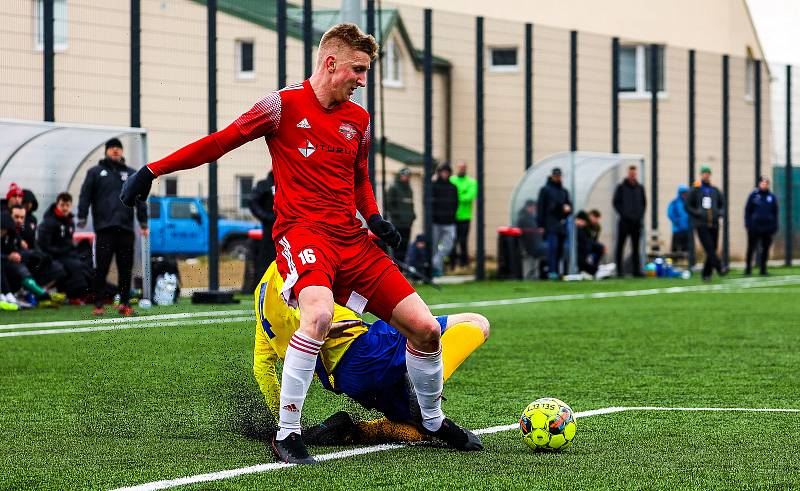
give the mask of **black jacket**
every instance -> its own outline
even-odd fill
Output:
[[[31,213],[26,215],[25,220],[22,231],[20,233],[21,239],[25,241],[31,249],[35,248],[37,243],[36,241],[37,239],[38,221],[35,216]]]
[[[411,227],[416,217],[414,209],[413,198],[413,192],[409,183],[401,181],[398,175],[391,187],[387,190],[386,209],[385,211],[390,221],[395,225],[399,227]]]
[[[646,207],[646,198],[644,188],[640,183],[636,182],[632,183],[626,178],[616,187],[613,198],[613,205],[621,219],[632,222],[640,222],[643,220]]]
[[[109,159],[104,159],[88,171],[81,189],[77,216],[80,221],[86,220],[91,205],[93,227],[95,232],[114,227],[118,227],[132,231],[134,214],[133,209],[126,207],[119,198],[124,181],[136,171],[125,165],[124,161],[117,163]],[[140,224],[146,226],[147,222],[147,208],[145,202],[137,202],[136,213]]]
[[[44,252],[49,254],[56,259],[69,255],[76,251],[73,242],[73,237],[75,226],[72,213],[63,217],[56,215],[55,210],[55,204],[52,204],[45,213],[42,224],[39,229],[39,236],[38,240],[39,248]]]
[[[571,214],[563,212],[563,205],[566,204],[572,206],[568,192],[563,186],[550,178],[549,177],[547,182],[541,189],[538,196],[537,205],[537,215],[538,225],[545,230],[545,233],[551,233],[566,234],[566,219]]]
[[[275,184],[273,172],[270,172],[266,179],[258,181],[252,192],[249,207],[252,213],[262,224],[265,229],[269,228],[271,230],[276,218],[274,211],[274,190]]]
[[[701,184],[702,185],[693,187],[688,193],[686,201],[686,209],[692,220],[693,226],[700,227],[716,228],[720,217],[724,216],[725,203],[725,199],[721,191],[717,188],[709,184]]]
[[[446,225],[457,223],[455,217],[458,205],[458,189],[447,179],[442,179],[437,177],[432,186],[433,224]]]
[[[768,190],[766,191],[755,189],[749,196],[745,208],[745,225],[748,231],[755,233],[774,234],[778,229],[778,204],[775,195]]]

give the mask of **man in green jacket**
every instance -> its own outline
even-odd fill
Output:
[[[454,268],[457,264],[463,267],[467,267],[469,260],[467,248],[469,230],[473,211],[473,203],[477,195],[477,183],[475,179],[467,175],[467,163],[461,160],[456,167],[456,174],[450,177],[451,183],[456,186],[458,193],[458,206],[456,214],[456,243],[451,254],[450,263]]]
[[[416,217],[414,209],[413,198],[413,193],[410,183],[411,170],[404,166],[397,174],[394,182],[387,191],[386,202],[386,212],[388,220],[392,222],[397,229],[401,236],[401,242],[394,252],[395,257],[399,260],[405,262],[405,259],[412,225]]]

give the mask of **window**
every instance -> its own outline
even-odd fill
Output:
[[[156,200],[154,199],[149,201],[149,219],[160,219],[161,204],[161,200]]]
[[[387,42],[383,60],[382,61],[382,67],[383,85],[390,87],[402,87],[402,57],[400,49],[397,42],[391,37]]]
[[[165,196],[177,196],[177,184],[178,182],[176,177],[164,178],[164,192]]]
[[[517,47],[498,47],[496,48],[490,48],[489,65],[489,70],[497,72],[513,72],[518,71],[519,67],[518,64]]]
[[[236,40],[236,79],[255,79],[254,58],[254,42],[251,40]]]
[[[199,210],[195,202],[189,201],[172,201],[169,206],[169,218],[174,219],[189,219],[199,215]]]
[[[67,19],[67,4],[66,0],[54,0],[54,51],[62,51],[66,50],[67,46],[68,24]],[[35,31],[35,42],[37,50],[43,51],[44,47],[44,0],[36,0]]]
[[[751,58],[747,58],[746,62],[745,73],[745,100],[751,102],[754,100],[755,88],[755,77],[756,67],[755,60]]]
[[[245,210],[249,208],[249,204],[251,197],[254,184],[253,182],[254,180],[253,176],[237,176],[238,184],[238,201],[240,209]]]
[[[628,45],[620,47],[618,72],[619,84],[619,91],[623,97],[636,98],[650,98],[651,84],[651,58],[649,45]],[[659,96],[665,95],[664,72],[665,74],[664,45],[658,47],[659,76],[658,81]]]

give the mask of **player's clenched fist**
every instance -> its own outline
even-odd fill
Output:
[[[369,229],[388,246],[394,248],[398,247],[401,241],[401,237],[395,226],[390,222],[384,219],[379,214],[375,214],[370,216],[367,222]]]
[[[150,171],[148,167],[144,166],[132,175],[124,182],[120,195],[120,199],[126,206],[131,207],[135,205],[137,200],[141,201],[145,201],[149,194],[153,180],[155,179],[155,175]]]

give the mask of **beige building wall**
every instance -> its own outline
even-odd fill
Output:
[[[35,35],[33,18],[35,3],[23,0],[0,1],[0,17],[3,21],[3,43],[0,52],[0,70],[4,75],[0,81],[0,116],[21,119],[43,119],[43,58],[40,51],[36,51]]]

